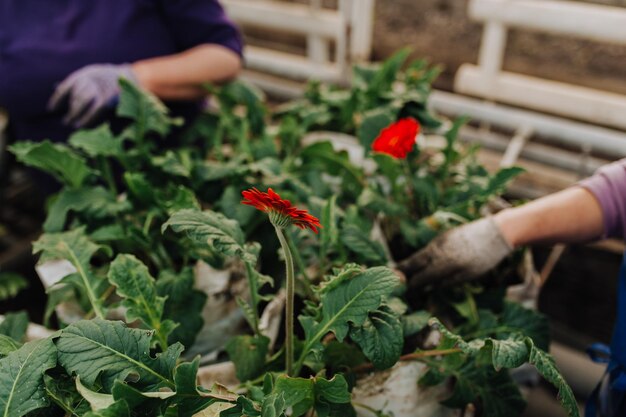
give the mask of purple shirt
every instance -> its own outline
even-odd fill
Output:
[[[603,213],[604,229],[603,237],[618,237],[626,240],[626,158],[601,167],[593,176],[580,182],[579,185],[587,189],[596,197],[600,204]]]
[[[204,43],[219,44],[241,54],[242,50],[241,37],[236,27],[226,16],[218,0],[0,0],[0,106],[8,110],[12,126],[12,132],[17,140],[40,140],[47,138],[57,141],[66,139],[73,129],[62,124],[63,112],[52,114],[46,111],[46,105],[56,86],[72,72],[86,65],[98,63],[131,63],[138,60],[177,53]],[[199,104],[186,102],[171,107],[175,113],[188,114],[190,109],[199,109]]]

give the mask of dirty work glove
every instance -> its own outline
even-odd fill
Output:
[[[486,217],[451,230],[444,233],[436,238],[426,247],[400,263],[397,268],[406,275],[409,287],[417,287],[427,285],[439,281],[443,284],[450,284],[473,279],[486,273],[500,263],[513,249],[502,235],[492,217]]]
[[[122,77],[134,82],[138,82],[129,64],[116,65],[110,64],[92,64],[79,69],[70,74],[67,78],[58,85],[48,104],[48,109],[52,111],[60,109],[67,102],[68,112],[64,118],[63,122],[77,127],[83,127],[94,121],[102,111],[116,101],[119,91],[118,79]]]

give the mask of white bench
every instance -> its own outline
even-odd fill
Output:
[[[243,76],[267,91],[282,96],[291,97],[302,93],[302,81],[313,79],[335,83],[345,83],[349,76],[352,64],[369,59],[372,42],[374,0],[338,0],[336,9],[323,8],[320,0],[310,0],[308,4],[271,0],[221,0],[229,16],[236,22],[243,26],[245,31],[246,26],[287,34],[295,39],[303,36],[306,40],[306,53],[302,55],[266,46],[247,45],[245,49],[246,70]]]
[[[477,64],[463,64],[457,72],[454,86],[455,94],[435,92],[430,103],[435,109],[449,115],[467,115],[483,124],[512,132],[512,137],[506,138],[487,129],[467,129],[463,132],[472,139],[481,142],[485,147],[505,152],[501,165],[510,165],[520,157],[556,168],[575,172],[578,177],[587,176],[603,163],[626,156],[626,96],[609,92],[506,71],[502,68],[507,42],[507,33],[510,28],[542,32],[603,42],[626,44],[626,8],[581,3],[572,1],[540,0],[470,0],[469,16],[485,25]],[[541,137],[542,144],[528,143],[533,137]],[[545,148],[546,144],[555,148]]]

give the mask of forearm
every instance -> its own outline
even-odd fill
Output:
[[[205,83],[220,83],[235,78],[241,68],[241,59],[238,54],[223,46],[211,44],[204,44],[177,54],[154,58],[135,62],[132,66],[134,72],[140,85],[164,100],[191,100],[200,98],[206,95],[206,90],[201,86]]]
[[[565,243],[586,242],[598,238],[603,234],[604,228],[602,207],[594,195],[583,187],[573,187],[536,200],[522,206],[504,210],[494,215],[494,220],[500,229],[505,239],[514,247],[537,243]]]

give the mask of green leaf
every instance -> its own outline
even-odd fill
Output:
[[[387,58],[380,66],[368,87],[368,90],[378,93],[378,94],[390,91],[394,82],[397,78],[402,66],[410,53],[410,48],[403,48],[394,53],[391,57]]]
[[[557,368],[553,358],[549,354],[533,345],[531,340],[527,338],[527,344],[530,348],[530,354],[529,361],[539,372],[545,379],[558,389],[558,397],[561,404],[570,417],[579,417],[579,411],[576,399],[571,389]]]
[[[452,342],[465,353],[471,356],[480,355],[488,355],[495,370],[502,368],[512,368],[517,367],[526,362],[532,363],[542,375],[559,390],[559,399],[563,407],[568,413],[570,417],[578,417],[578,410],[576,401],[571,389],[560,374],[551,356],[536,346],[531,338],[519,333],[505,340],[489,339],[477,339],[468,343],[459,336],[449,331],[436,319],[431,319],[430,324],[435,326],[441,333],[444,338]],[[509,414],[488,414],[495,417]]]
[[[391,367],[399,360],[404,344],[403,328],[399,317],[390,308],[385,305],[381,305],[378,309],[370,313],[361,327],[353,327],[350,332],[350,338],[360,346],[366,356],[373,364],[378,369],[386,369]]]
[[[377,264],[384,264],[386,261],[386,256],[383,247],[377,242],[371,240],[366,232],[356,225],[352,224],[346,224],[340,231],[340,239],[343,244],[351,250],[367,261]]]
[[[98,318],[105,318],[104,295],[109,283],[92,273],[90,266],[90,260],[101,247],[90,240],[85,234],[84,229],[80,228],[68,232],[43,234],[33,245],[33,254],[41,253],[40,263],[49,260],[68,260],[78,272],[64,278],[63,282],[70,283],[74,285],[85,293]]]
[[[54,403],[66,412],[68,416],[82,416],[90,411],[91,409],[87,401],[78,393],[74,380],[69,375],[61,374],[54,377],[44,373],[44,382],[46,394]]]
[[[4,301],[13,298],[21,291],[29,286],[28,282],[25,278],[20,275],[15,273],[5,272],[0,272],[0,301]]]
[[[429,311],[422,310],[406,315],[402,316],[401,319],[403,327],[403,332],[406,338],[418,333],[428,326],[429,319],[432,317]]]
[[[315,322],[313,317],[302,316],[298,317],[305,330],[306,340],[303,352],[296,367],[297,370],[311,350],[315,351],[321,349],[320,340],[329,332],[333,332],[340,343],[346,337],[350,325],[357,327],[362,326],[371,312],[375,311],[400,283],[398,277],[391,269],[384,267],[373,267],[365,270],[349,278],[344,277],[339,285],[333,286],[323,294],[323,299],[321,311],[321,322]]]
[[[29,322],[29,318],[27,312],[23,311],[12,313],[6,314],[2,322],[0,322],[0,334],[6,335],[13,339],[17,341],[22,341],[26,333],[28,326]]]
[[[276,380],[274,386],[273,393],[280,395],[282,395],[285,400],[285,408],[292,408],[292,416],[297,417],[302,415],[310,409],[312,408],[315,402],[314,379],[296,378],[289,377],[285,375],[281,375]]]
[[[510,182],[516,177],[525,172],[524,168],[516,167],[507,167],[509,168],[504,168],[498,171],[494,176],[490,177],[489,182],[487,188],[487,192],[491,194],[491,195],[503,193]]]
[[[6,335],[0,333],[0,358],[6,356],[10,353],[19,349],[22,345],[21,343]]]
[[[72,187],[79,187],[84,184],[85,180],[92,172],[83,158],[67,146],[62,144],[54,144],[47,140],[40,142],[34,142],[20,141],[11,146],[9,150],[14,153],[19,161],[25,164],[42,170],[52,175],[61,182]]]
[[[321,377],[315,377],[315,406],[316,414],[320,417],[356,417],[356,412],[350,403],[351,398],[347,381],[341,374],[337,374],[331,380],[327,380]]]
[[[175,380],[176,394],[174,400],[178,405],[180,416],[190,416],[206,408],[210,405],[216,402],[226,402],[230,403],[234,402],[238,399],[238,395],[231,392],[221,386],[216,384],[211,390],[199,389],[196,382],[199,363],[199,357],[194,360],[195,361],[183,363],[177,367],[174,376]]]
[[[64,229],[68,214],[73,211],[86,214],[96,219],[100,219],[110,216],[114,216],[130,209],[130,204],[126,201],[123,202],[117,201],[117,197],[107,190],[100,186],[84,188],[65,189],[60,192],[50,207],[43,227],[45,232],[49,233],[60,232]]]
[[[110,406],[108,408],[96,411],[89,412],[82,417],[130,417],[130,411],[128,405],[125,401],[121,400],[114,403]]]
[[[170,335],[168,339],[168,343],[173,343],[178,342],[188,347],[192,346],[197,334],[201,329],[204,323],[202,316],[202,311],[206,301],[207,295],[201,291],[194,289],[194,278],[192,269],[187,268],[176,274],[171,271],[164,271],[160,274],[156,284],[157,294],[162,297],[166,297],[163,313],[162,316],[179,324]]]
[[[548,318],[544,315],[535,310],[528,309],[517,303],[505,301],[504,305],[504,309],[500,317],[499,329],[497,336],[500,340],[509,337],[512,333],[516,333],[520,332],[532,338],[535,345],[542,350],[548,350],[550,337],[550,328]]]
[[[128,379],[135,381],[137,386],[148,390],[161,387],[173,387],[173,369],[183,348],[179,343],[153,358],[150,354],[151,331],[127,328],[123,323],[95,319],[88,321],[79,321],[62,330],[56,341],[59,363],[70,373],[76,373],[87,385],[92,386],[99,380],[106,392],[110,392],[111,388],[116,380],[124,381]]]
[[[125,79],[120,79],[120,100],[117,110],[117,116],[133,119],[135,128],[135,136],[134,140],[142,140],[146,133],[151,132],[164,136],[168,134],[172,125],[177,124],[177,121],[169,117],[167,107],[154,95],[139,88],[133,83]]]
[[[286,402],[283,393],[278,394],[274,393],[266,396],[263,400],[261,411],[261,417],[281,417],[286,409]]]
[[[368,150],[370,149],[373,142],[379,135],[381,131],[395,121],[396,115],[388,108],[383,107],[379,108],[376,108],[366,112],[363,115],[363,119],[357,131],[357,135],[363,147]]]
[[[83,385],[80,380],[80,376],[77,376],[75,381],[77,390],[80,394],[90,405],[92,411],[97,411],[105,409],[112,405],[115,401],[112,395],[93,391]]]
[[[133,255],[119,254],[111,264],[108,274],[109,281],[116,286],[116,293],[123,298],[122,306],[127,308],[125,315],[128,322],[132,322],[140,319],[147,328],[155,330],[157,339],[161,345],[161,349],[166,349],[168,336],[174,329],[176,325],[172,320],[163,320],[165,297],[158,297],[154,279],[150,274],[147,267]]]
[[[463,408],[470,403],[480,403],[483,417],[518,417],[524,409],[526,403],[520,394],[519,389],[506,371],[497,372],[492,369],[477,366],[470,362],[454,374],[456,378],[454,389],[451,397],[441,403],[446,406],[456,408]]]
[[[165,155],[152,157],[151,161],[154,166],[159,168],[167,174],[189,178],[191,174],[192,167],[190,162],[180,155],[170,150],[168,150]]]
[[[0,415],[4,417],[20,417],[35,409],[46,407],[49,403],[45,390],[43,379],[44,372],[56,365],[56,350],[51,339],[44,339],[39,341],[27,343],[20,348],[0,360]]]
[[[353,368],[364,363],[367,360],[363,353],[358,347],[351,344],[337,342],[336,340],[333,340],[324,347],[323,358],[324,363],[332,370],[343,370]]]
[[[103,156],[110,157],[119,156],[123,154],[122,142],[113,135],[108,124],[104,124],[96,128],[88,130],[80,130],[70,136],[68,141],[70,145],[85,152],[88,156],[93,157]]]
[[[256,256],[245,247],[245,242],[243,233],[237,222],[228,218],[222,214],[208,210],[202,212],[193,210],[182,210],[173,214],[170,218],[162,227],[163,232],[170,226],[177,233],[184,232],[196,243],[210,246],[215,250],[225,255],[238,257],[242,259],[246,262],[252,263],[256,263]]]
[[[337,374],[330,380],[320,377],[311,378],[307,379],[303,378],[294,378],[283,375],[279,376],[275,382],[272,394],[282,396],[285,400],[284,409],[292,408],[292,416],[296,417],[302,415],[312,408],[314,408],[318,416],[323,417],[338,416],[347,416],[354,415],[354,411],[349,404],[351,399],[347,382],[342,375]]]
[[[231,339],[225,347],[230,359],[235,363],[237,378],[243,382],[253,379],[262,374],[265,368],[265,364],[269,349],[269,344],[270,340],[264,336],[257,336],[241,335]]]

